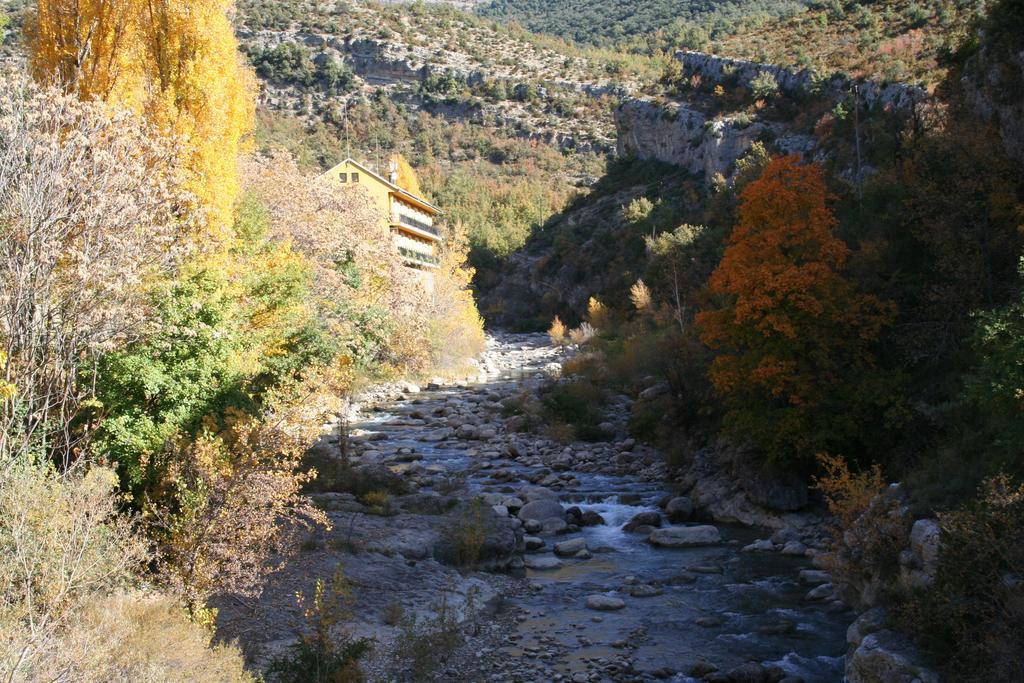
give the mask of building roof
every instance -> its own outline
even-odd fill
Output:
[[[329,176],[340,166],[348,164],[352,165],[358,168],[363,172],[373,177],[388,187],[392,192],[409,201],[418,205],[422,208],[439,215],[441,212],[440,208],[423,198],[413,194],[404,189],[360,163],[351,158],[346,158],[327,171],[324,172],[321,177]]]

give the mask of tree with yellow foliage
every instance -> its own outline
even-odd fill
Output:
[[[430,351],[430,366],[436,373],[449,374],[464,370],[468,360],[481,352],[485,344],[483,321],[477,309],[470,286],[475,270],[465,265],[469,247],[465,229],[460,222],[444,226],[444,240],[439,253],[440,263],[433,273],[432,286],[418,288],[424,291],[425,300],[416,309],[429,320],[426,343]]]
[[[237,159],[246,136],[253,129],[255,80],[239,54],[229,17],[234,9],[233,0],[39,0],[34,24],[29,27],[32,72],[38,81],[58,86],[84,100],[99,99],[142,115],[164,133],[179,137],[179,157],[190,174],[185,187],[196,195],[205,208],[211,235],[223,239],[228,233],[239,188]]]
[[[420,186],[418,179],[414,170],[402,154],[394,154],[391,159],[391,164],[396,174],[395,184],[410,193],[419,196],[423,196],[423,192]]]

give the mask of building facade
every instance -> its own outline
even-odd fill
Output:
[[[430,272],[439,264],[439,249],[442,237],[439,230],[434,224],[435,219],[440,213],[440,209],[421,197],[411,193],[397,185],[397,166],[392,162],[389,167],[389,178],[384,177],[349,157],[324,173],[324,177],[341,184],[357,184],[365,188],[387,222],[395,245],[406,267]]]

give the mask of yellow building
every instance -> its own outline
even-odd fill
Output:
[[[365,188],[387,221],[396,246],[406,265],[412,268],[429,270],[437,267],[439,245],[441,241],[440,231],[434,226],[434,217],[440,214],[439,208],[424,199],[405,190],[397,185],[397,165],[393,160],[389,165],[389,178],[385,178],[349,157],[326,172],[323,176],[343,184],[358,184]]]

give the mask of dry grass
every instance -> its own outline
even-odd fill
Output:
[[[5,471],[0,483],[0,681],[108,681],[112,682],[215,681],[249,681],[240,654],[232,647],[210,645],[212,632],[186,620],[184,611],[170,598],[135,590],[147,545],[138,537],[130,521],[117,511],[114,473],[99,467],[85,473],[59,476],[42,467],[19,465]]]
[[[234,645],[211,645],[211,631],[187,620],[182,610],[169,598],[131,592],[96,597],[85,604],[65,630],[38,657],[29,674],[22,681],[102,681],[110,683],[191,683],[196,681],[229,683],[255,681],[244,669],[241,652]]]

